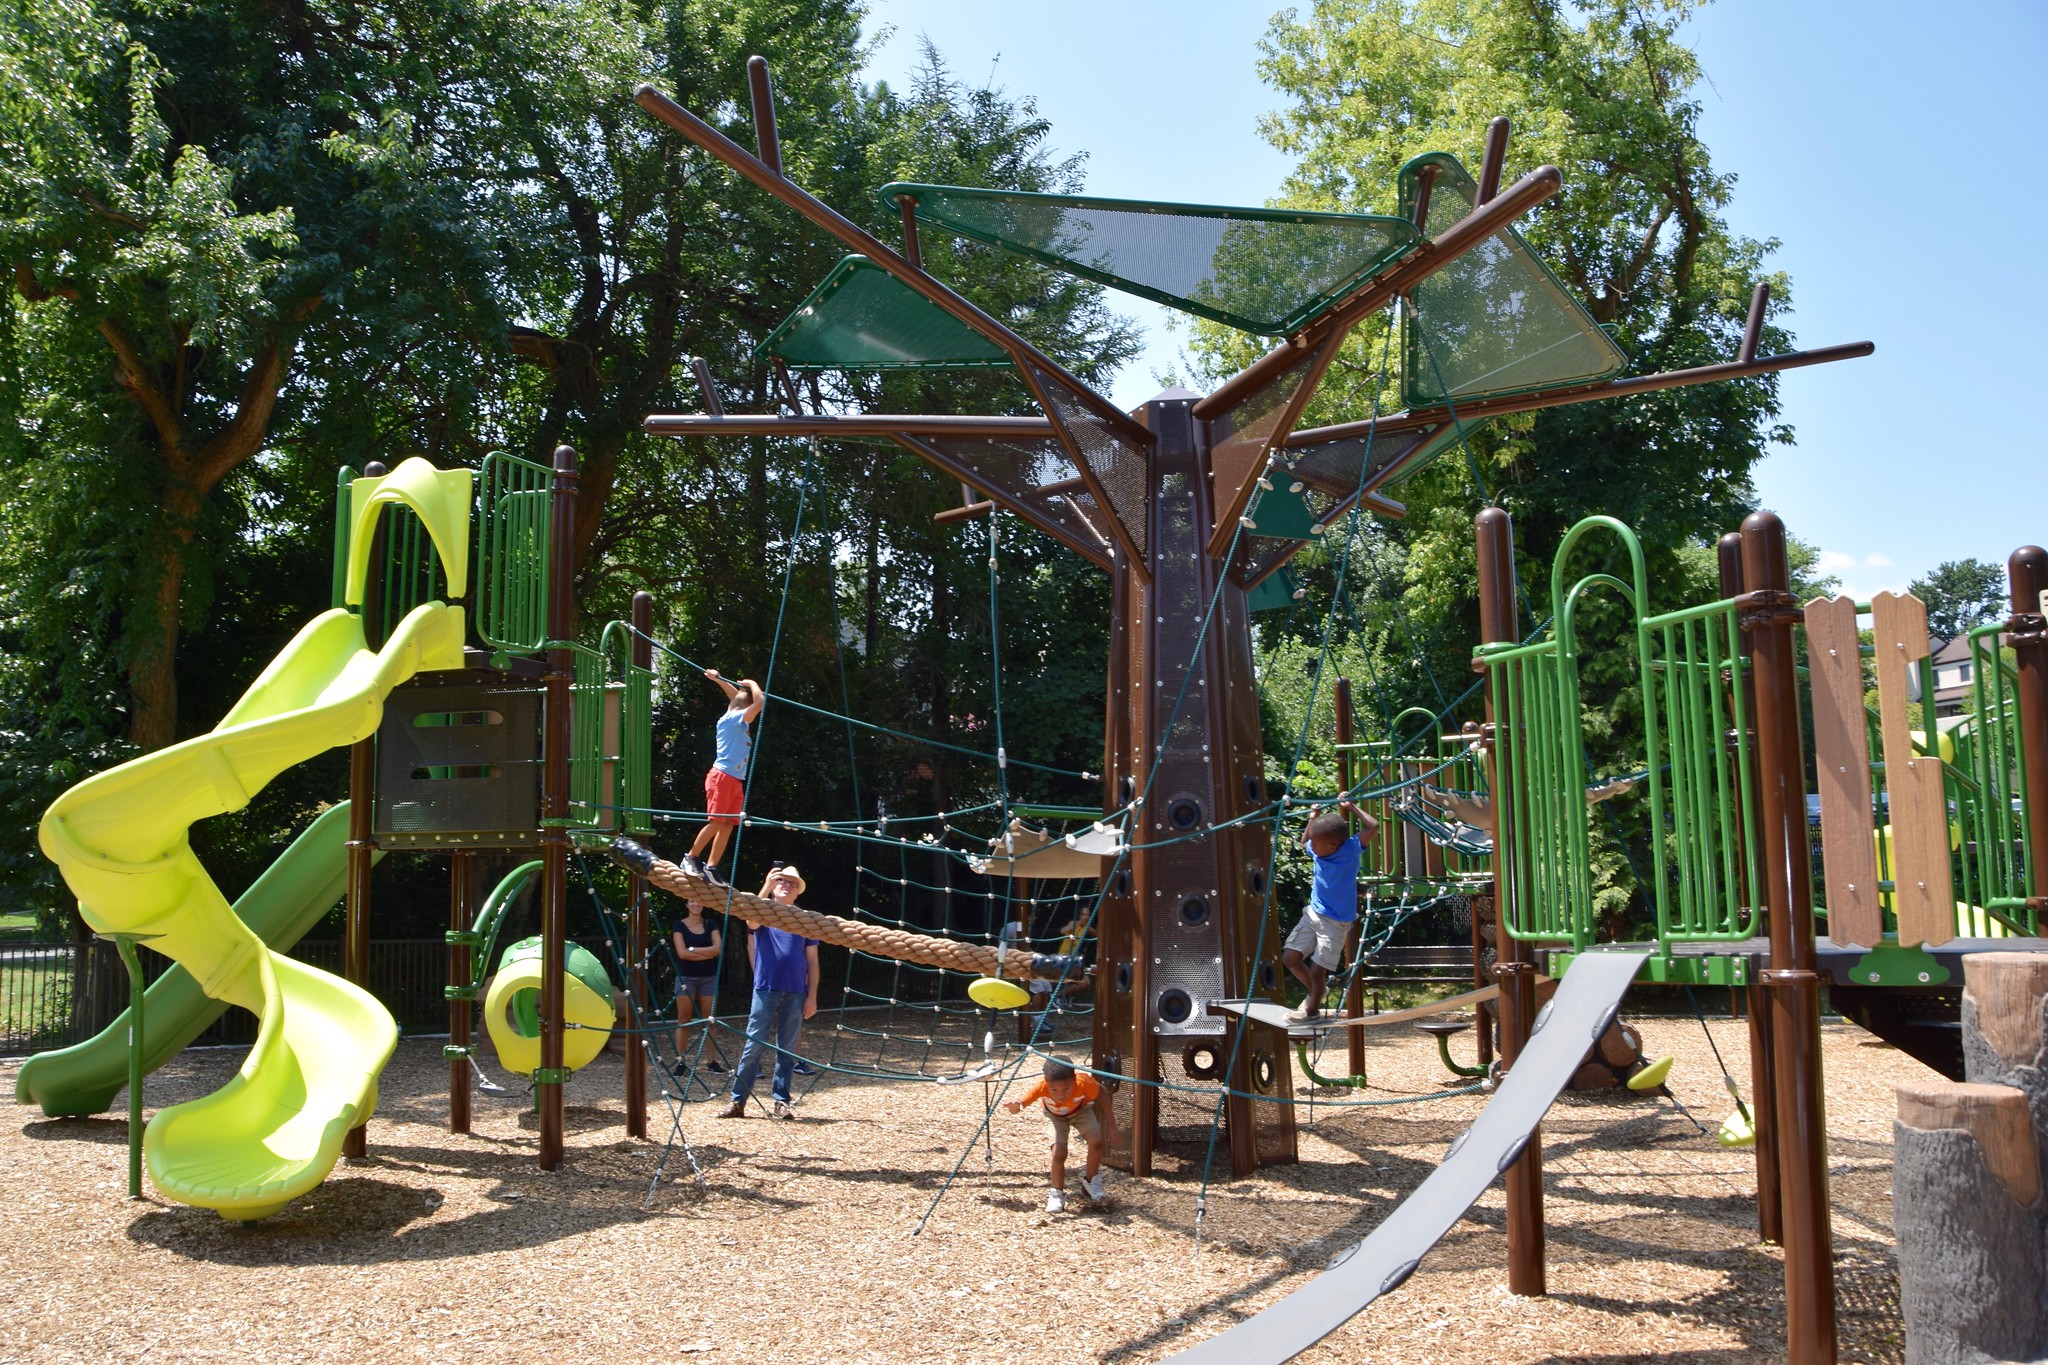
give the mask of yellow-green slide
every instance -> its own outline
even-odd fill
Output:
[[[349,802],[343,801],[320,813],[234,904],[235,915],[271,949],[288,953],[345,894]],[[50,1117],[89,1115],[107,1111],[128,1080],[129,1016],[125,1009],[102,1032],[71,1047],[39,1053],[23,1063],[17,1075],[16,1102],[37,1105]],[[153,1072],[187,1046],[228,1008],[226,1002],[205,995],[186,968],[174,964],[148,987],[145,1000],[144,1069]]]
[[[397,1028],[384,1007],[360,987],[275,953],[227,902],[189,847],[188,827],[197,820],[238,809],[284,768],[374,734],[388,692],[418,671],[461,668],[464,630],[461,608],[430,601],[409,612],[379,652],[367,647],[360,617],[340,608],[315,617],[283,650],[213,731],[91,777],[59,797],[42,818],[39,841],[79,900],[82,915],[97,932],[137,934],[182,966],[203,993],[259,1015],[259,1036],[236,1078],[213,1095],[161,1110],[145,1131],[145,1156],[152,1181],[165,1196],[247,1221],[273,1213],[323,1180],[338,1156],[344,1135],[375,1108],[377,1077],[395,1045]]]

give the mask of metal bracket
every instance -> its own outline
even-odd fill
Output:
[[[1795,594],[1783,589],[1755,589],[1731,599],[1741,607],[1740,624],[1743,629],[1754,629],[1781,624],[1804,622],[1804,607]]]
[[[564,1085],[571,1075],[571,1069],[538,1067],[531,1074],[531,1080],[536,1085]]]

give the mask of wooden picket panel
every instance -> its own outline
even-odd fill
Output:
[[[1914,752],[1908,716],[1908,667],[1929,657],[1930,645],[1924,605],[1912,596],[1883,592],[1872,599],[1873,629],[1891,830],[1892,898],[1901,946],[1944,944],[1956,935],[1956,916],[1949,842],[1949,820],[1940,758]],[[1931,674],[1923,695],[1931,746],[1934,730]]]
[[[1805,608],[1827,901],[1829,936],[1835,942],[1874,947],[1883,935],[1883,918],[1873,821],[1873,797],[1856,604],[1852,598],[1815,598]]]

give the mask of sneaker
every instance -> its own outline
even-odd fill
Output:
[[[704,1069],[708,1072],[714,1074],[724,1074],[728,1071],[724,1063],[717,1059],[712,1059],[704,1064]]]
[[[1312,1001],[1304,1001],[1301,1005],[1287,1013],[1284,1018],[1289,1025],[1312,1023],[1318,1020],[1320,1013],[1318,1005]]]
[[[1101,1174],[1091,1177],[1084,1176],[1080,1183],[1091,1201],[1098,1203],[1102,1202],[1105,1197]]]
[[[681,871],[690,876],[700,878],[704,877],[704,865],[696,856],[689,854],[685,854],[677,860],[677,866]]]
[[[715,864],[699,863],[700,870],[699,875],[703,881],[713,886],[722,887],[727,885]]]
[[[813,1076],[818,1074],[815,1068],[801,1058],[794,1062],[793,1073],[799,1076]]]
[[[785,1120],[794,1120],[796,1116],[792,1105],[788,1101],[776,1100],[773,1106],[773,1113],[775,1118]]]
[[[1046,1203],[1046,1213],[1055,1214],[1064,1212],[1066,1208],[1066,1202],[1064,1192],[1059,1189],[1056,1188],[1049,1190]]]
[[[746,1101],[738,1099],[734,1099],[714,1116],[721,1119],[744,1119],[747,1111]]]

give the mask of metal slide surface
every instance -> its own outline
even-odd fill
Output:
[[[323,919],[345,892],[349,802],[342,801],[321,812],[234,903],[235,915],[273,951],[286,952]],[[37,1104],[50,1117],[87,1115],[107,1111],[128,1080],[129,1012],[125,1009],[100,1033],[73,1046],[39,1053],[25,1061],[17,1075],[16,1101]],[[227,1010],[226,1002],[205,995],[185,967],[174,964],[146,989],[144,1024],[144,1069],[153,1072],[182,1050]]]
[[[1630,982],[1653,951],[1647,947],[1590,950],[1575,958],[1512,1070],[1474,1124],[1451,1144],[1438,1168],[1368,1236],[1307,1285],[1253,1317],[1170,1358],[1179,1365],[1279,1365],[1311,1347],[1382,1296],[1400,1287],[1434,1246],[1517,1157],[1590,1048],[1612,1018]]]
[[[378,1075],[397,1041],[390,1014],[363,989],[276,953],[236,914],[193,853],[187,831],[195,821],[240,808],[279,772],[330,748],[346,746],[375,733],[389,691],[419,671],[462,667],[463,612],[440,601],[413,608],[379,651],[367,646],[360,617],[339,608],[316,617],[297,634],[214,730],[87,778],[55,800],[40,822],[40,844],[79,899],[81,914],[96,932],[135,934],[184,967],[205,995],[251,1010],[261,1019],[258,1037],[238,1075],[218,1092],[160,1110],[145,1129],[144,1152],[149,1175],[161,1194],[244,1221],[267,1216],[321,1182],[336,1161],[344,1135],[375,1108]]]

